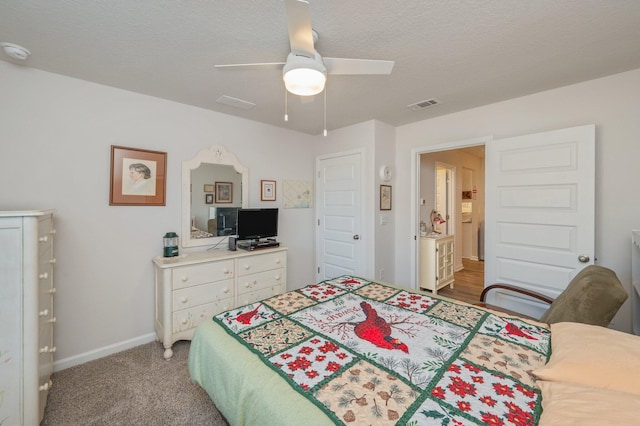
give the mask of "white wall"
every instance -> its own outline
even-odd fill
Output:
[[[631,284],[630,241],[631,230],[640,228],[640,204],[637,186],[640,181],[640,118],[640,69],[632,71],[469,110],[399,127],[396,131],[397,186],[411,187],[412,149],[493,135],[497,139],[593,123],[596,125],[596,248],[597,264],[613,269],[629,292]],[[396,221],[396,281],[410,280],[410,254],[413,241],[410,237],[410,222]],[[625,331],[631,331],[630,304],[628,300],[615,319],[614,328]],[[400,206],[411,206],[410,191],[397,193],[396,199]]]
[[[55,306],[57,321],[54,333],[57,347],[56,363],[63,366],[102,355],[104,350],[114,350],[153,339],[154,295],[152,257],[162,254],[162,237],[165,232],[181,230],[181,162],[213,144],[222,144],[250,169],[250,206],[282,207],[282,183],[284,179],[313,180],[315,137],[189,106],[18,66],[0,60],[0,210],[54,208],[57,233],[54,247],[57,260],[55,275],[56,289]],[[110,145],[118,145],[168,152],[166,207],[109,206]],[[288,282],[306,284],[313,281],[313,209],[281,209],[279,240],[289,248]],[[278,201],[260,202],[260,179],[277,179]]]
[[[394,202],[397,191],[401,190],[395,183],[395,128],[379,121],[375,121],[375,159],[373,164],[375,180],[373,191],[375,195],[374,215],[371,215],[375,223],[375,269],[374,273],[375,278],[385,281],[395,283],[395,245],[394,238],[396,221],[404,221],[410,219],[410,212]],[[380,211],[380,188],[382,184],[392,186],[392,211]],[[379,172],[383,165],[390,166],[392,170],[392,177],[390,181],[383,181]],[[386,220],[384,225],[380,219]],[[401,282],[396,284],[403,285]]]

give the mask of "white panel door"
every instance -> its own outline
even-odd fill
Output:
[[[486,143],[485,286],[498,282],[513,284],[556,297],[582,268],[594,262],[595,150],[595,125],[577,127],[493,141]],[[489,302],[534,316],[540,315],[547,306],[505,292],[494,291]]]
[[[317,181],[316,187],[318,203],[317,234],[317,277],[318,281],[346,274],[359,276],[364,275],[363,264],[363,240],[360,235],[362,219],[361,204],[361,153],[356,153],[318,160]]]

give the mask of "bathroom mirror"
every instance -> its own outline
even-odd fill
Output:
[[[247,168],[240,163],[233,153],[227,151],[223,145],[214,145],[201,151],[193,159],[182,161],[182,228],[181,241],[183,247],[212,246],[221,245],[228,235],[235,235],[235,220],[238,208],[248,208],[248,201],[249,173]]]

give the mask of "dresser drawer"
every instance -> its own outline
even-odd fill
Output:
[[[173,313],[173,326],[172,333],[176,333],[194,328],[205,320],[210,320],[213,316],[226,310],[232,309],[234,306],[234,298],[229,298],[210,303],[193,307],[189,309],[180,310]]]
[[[283,251],[272,253],[268,253],[240,258],[238,260],[238,270],[237,272],[238,276],[243,276],[254,273],[277,268],[281,268],[285,266],[285,252]]]
[[[172,289],[176,289],[217,281],[233,278],[234,274],[234,264],[233,260],[226,260],[202,264],[179,267],[172,271]]]
[[[174,310],[184,309],[203,304],[228,298],[233,298],[234,292],[234,282],[232,278],[227,280],[193,286],[173,291],[172,298],[172,305]]]
[[[280,284],[258,290],[257,291],[253,291],[239,295],[238,300],[238,305],[241,306],[245,305],[264,299],[283,293],[285,290],[285,284]]]
[[[284,267],[272,270],[261,272],[255,274],[238,277],[238,295],[244,294],[248,292],[256,291],[261,289],[285,284],[285,272]]]

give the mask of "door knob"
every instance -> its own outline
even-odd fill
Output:
[[[589,256],[585,255],[579,255],[578,258],[579,261],[583,263],[585,263],[589,262],[590,258]]]
[[[359,238],[360,238],[358,234],[357,234],[353,236],[354,241],[355,240],[359,240]]]

